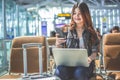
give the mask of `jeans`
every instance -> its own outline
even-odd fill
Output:
[[[76,80],[89,80],[88,74],[90,73],[88,73],[89,71],[88,67],[84,67],[80,66],[76,67],[69,67],[60,65],[60,66],[57,67],[55,72],[56,73],[54,74],[60,78],[62,79],[60,80],[71,80],[69,79]]]

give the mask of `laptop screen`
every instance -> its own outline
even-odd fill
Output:
[[[55,60],[56,65],[72,66],[81,66],[88,67],[89,66],[88,59],[88,54],[86,49],[82,49],[70,48],[54,48],[52,49],[53,53],[53,56]]]

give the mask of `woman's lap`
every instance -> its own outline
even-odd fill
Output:
[[[68,80],[72,79],[79,80],[89,80],[85,78],[87,78],[88,69],[89,68],[80,66],[78,67],[70,67],[62,66],[58,66],[55,72],[55,75],[59,77],[63,80]]]

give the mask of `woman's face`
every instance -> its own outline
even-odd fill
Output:
[[[76,24],[80,24],[83,25],[83,20],[82,15],[79,9],[80,8],[76,8],[73,13],[73,19]]]

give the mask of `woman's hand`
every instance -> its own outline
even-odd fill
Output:
[[[66,42],[65,38],[61,38],[57,37],[60,35],[58,34],[56,34],[56,47],[61,47],[61,44]]]
[[[89,64],[93,61],[92,60],[89,56],[88,58],[88,62]]]
[[[90,64],[94,59],[95,61],[96,57],[97,53],[95,52],[91,54],[88,58],[88,63]]]

